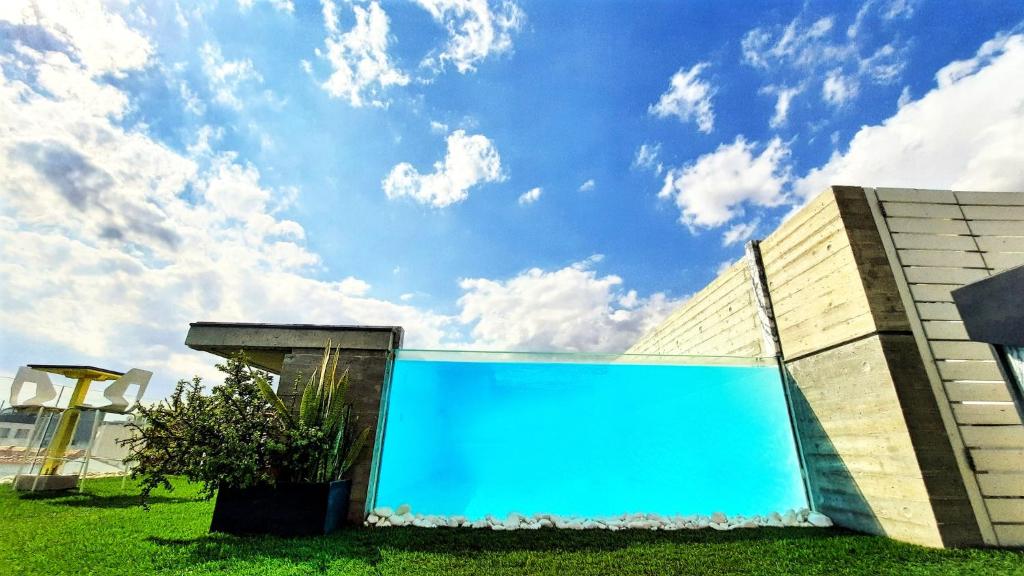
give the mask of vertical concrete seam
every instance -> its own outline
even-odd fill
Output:
[[[768,282],[761,252],[759,240],[750,240],[745,246],[745,252],[752,289],[756,304],[758,319],[760,323],[764,356],[773,356],[776,360],[779,372],[780,380],[786,403],[793,437],[798,459],[802,481],[808,506],[812,510],[817,510],[802,441],[797,426],[796,412],[790,387],[795,384],[790,379],[786,368]]]

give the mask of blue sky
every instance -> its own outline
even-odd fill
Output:
[[[577,2],[426,0],[412,2],[276,1],[54,3],[17,1],[0,6],[0,321],[0,374],[29,362],[87,362],[118,368],[147,367],[158,373],[157,392],[193,372],[208,374],[209,359],[182,347],[188,322],[197,320],[401,324],[412,346],[621,351],[742,254],[744,240],[762,237],[827,184],[1024,190],[1024,4],[1001,1],[868,0],[855,2]]]

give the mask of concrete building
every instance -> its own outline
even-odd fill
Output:
[[[729,268],[630,349],[632,353],[779,356],[790,383],[793,410],[814,506],[842,526],[929,546],[1024,546],[1024,438],[1018,386],[989,344],[970,340],[951,291],[1024,263],[1024,194],[867,188],[834,186],[816,198],[763,240],[749,243],[746,257]]]

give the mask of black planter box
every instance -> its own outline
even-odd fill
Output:
[[[351,484],[348,479],[326,483],[278,483],[273,486],[258,486],[239,489],[222,486],[218,491],[210,531],[241,535],[267,534],[281,536],[303,536],[327,534],[343,526],[347,517]]]

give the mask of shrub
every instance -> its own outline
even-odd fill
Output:
[[[204,395],[200,377],[178,383],[169,398],[150,407],[139,406],[139,417],[131,426],[133,434],[122,442],[130,450],[125,462],[134,464],[130,477],[140,480],[144,505],[151,491],[160,485],[172,491],[171,477],[180,476],[201,484],[201,495],[210,499],[221,485],[242,488],[279,481],[322,482],[339,479],[360,456],[368,438],[368,427],[357,433],[350,405],[344,399],[349,385],[347,371],[337,377],[338,351],[331,355],[328,343],[319,371],[310,377],[303,393],[298,414],[293,415],[273,391],[270,373],[250,367],[243,353],[216,366],[225,376],[224,383],[214,386]]]

